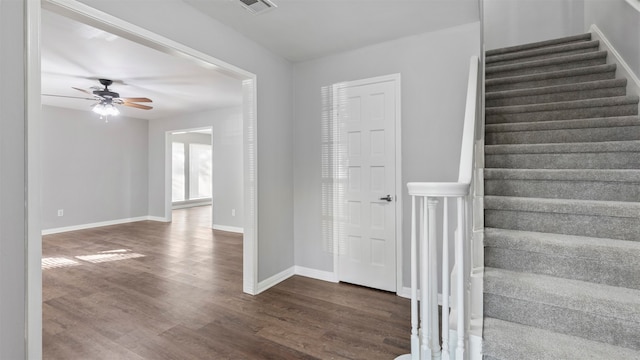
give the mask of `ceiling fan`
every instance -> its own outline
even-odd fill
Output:
[[[93,111],[102,116],[111,116],[118,115],[119,112],[115,105],[122,105],[144,110],[149,110],[153,108],[152,106],[145,105],[137,103],[149,103],[153,101],[145,97],[128,97],[126,98],[120,97],[119,93],[111,91],[108,87],[114,82],[109,79],[98,79],[100,83],[105,88],[97,87],[92,87],[93,91],[89,91],[81,88],[71,87],[74,89],[92,96],[91,98],[59,95],[43,94],[45,96],[49,96],[82,99],[96,101],[96,103],[91,105]]]

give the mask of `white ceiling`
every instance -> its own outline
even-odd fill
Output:
[[[141,45],[45,10],[42,12],[42,94],[85,97],[72,87],[88,89],[92,86],[99,86],[98,77],[115,80],[110,90],[120,93],[120,97],[147,97],[152,99],[154,109],[148,111],[120,106],[122,115],[151,120],[215,108],[240,105],[242,100],[241,81],[186,59],[175,57]],[[278,8],[257,16],[244,9],[237,0],[182,0],[210,17],[227,25],[274,52],[294,62],[312,59],[402,37],[446,28],[479,20],[478,0],[272,0]],[[89,111],[93,101],[43,96],[42,104]]]
[[[156,50],[149,48],[48,11],[43,10],[42,19],[42,94],[84,97],[88,96],[72,88],[73,86],[91,91],[90,86],[100,86],[97,78],[105,78],[115,80],[110,90],[117,92],[122,97],[148,97],[154,102],[142,104],[153,106],[153,110],[143,110],[122,106],[118,108],[124,116],[151,120],[210,109],[238,105],[242,104],[242,86],[240,81],[189,60],[166,54]],[[85,110],[94,117],[98,115],[88,112],[95,101],[46,96],[42,96],[42,104],[72,109]]]
[[[276,4],[277,8],[261,14],[255,15],[244,9],[238,0],[182,0],[202,12],[234,29],[276,53],[292,61],[303,61],[386,41],[472,22],[479,20],[478,0],[270,0]]]

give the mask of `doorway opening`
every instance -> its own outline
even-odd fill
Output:
[[[40,150],[39,141],[41,122],[40,109],[41,105],[40,82],[41,63],[40,54],[40,26],[41,10],[45,9],[69,18],[162,52],[183,58],[235,78],[242,82],[242,146],[243,150],[242,189],[244,196],[243,202],[246,215],[243,221],[244,238],[243,243],[243,292],[255,295],[257,287],[257,159],[256,149],[257,137],[256,125],[257,103],[256,75],[191,48],[78,2],[72,2],[61,0],[46,0],[41,3],[30,3],[26,5],[26,17],[28,25],[27,86],[27,100],[28,108],[27,127],[28,153],[27,190],[29,195],[27,215],[28,231],[27,250],[27,350],[30,358],[42,358],[42,272],[41,265],[42,241],[39,208],[40,186]],[[171,201],[170,194],[164,191],[165,200]],[[172,211],[170,205],[165,211],[164,218]],[[148,216],[157,220],[158,216]]]

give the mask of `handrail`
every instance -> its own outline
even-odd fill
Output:
[[[470,62],[465,111],[458,176],[457,182],[411,182],[407,184],[409,195],[424,196],[460,196],[469,194],[473,170],[473,155],[477,108],[478,76],[479,58],[476,56],[472,56]]]
[[[429,359],[460,360],[467,358],[468,353],[468,342],[471,314],[468,304],[467,286],[470,267],[467,261],[471,225],[469,202],[474,169],[474,149],[476,126],[477,121],[479,58],[473,55],[470,61],[469,73],[458,177],[456,182],[413,182],[407,184],[409,193],[412,197],[411,210],[411,354],[402,355],[395,360],[425,360]],[[436,217],[439,198],[443,198],[442,252],[439,263],[437,251],[438,243]],[[457,230],[450,237],[448,214],[449,198],[456,198]],[[440,266],[442,277],[442,313],[440,322],[438,311],[438,266]],[[451,243],[455,244],[455,261],[453,278],[449,264],[449,247]],[[449,325],[450,319],[455,319],[455,330]],[[442,336],[438,333],[441,322]],[[455,317],[449,316],[455,312]]]

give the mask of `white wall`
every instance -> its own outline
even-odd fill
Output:
[[[484,23],[485,49],[487,50],[545,40],[584,33],[584,5],[583,0],[484,0]]]
[[[26,155],[25,150],[25,88],[24,84],[25,70],[23,62],[24,50],[24,41],[23,2],[14,0],[0,0],[0,65],[0,129],[0,346],[0,359],[25,359],[25,285],[26,281],[25,260],[25,166]]]
[[[408,37],[320,59],[294,64],[295,118],[294,165],[295,265],[325,271],[334,271],[332,254],[323,249],[321,234],[321,117],[322,107],[321,88],[338,82],[361,79],[395,73],[401,73],[402,113],[402,182],[419,181],[455,181],[457,176],[469,61],[471,56],[480,54],[480,24],[477,22],[421,35]],[[405,185],[403,186],[404,214],[410,214],[410,202]],[[403,225],[405,240],[408,236],[410,227],[410,217],[405,215]],[[404,258],[408,259],[409,247],[405,245]],[[404,278],[408,279],[409,269],[407,261]]]
[[[585,14],[584,17],[585,33],[593,23],[600,29],[634,72],[636,76],[640,76],[640,12],[624,0],[585,0],[584,10]]]
[[[111,118],[106,122],[90,111],[80,111],[47,106],[43,106],[42,115],[42,158],[42,207],[41,218],[43,229],[50,229],[146,216],[148,200],[147,184],[148,172],[148,121],[120,116]],[[64,209],[64,216],[57,217],[57,209]]]
[[[166,132],[209,127],[213,127],[213,198],[213,223],[218,225],[243,228],[243,162],[242,107],[234,107],[194,113],[184,115],[178,118],[172,118],[150,121],[149,126],[149,212],[154,216],[164,217],[165,197],[165,146]],[[236,216],[231,216],[231,209],[236,209]]]
[[[262,281],[294,265],[293,248],[293,144],[292,101],[292,67],[291,63],[260,46],[228,27],[206,16],[181,1],[169,1],[153,2],[153,6],[147,1],[82,0],[88,5],[175,41],[244,69],[257,75],[258,181],[258,281]]]

